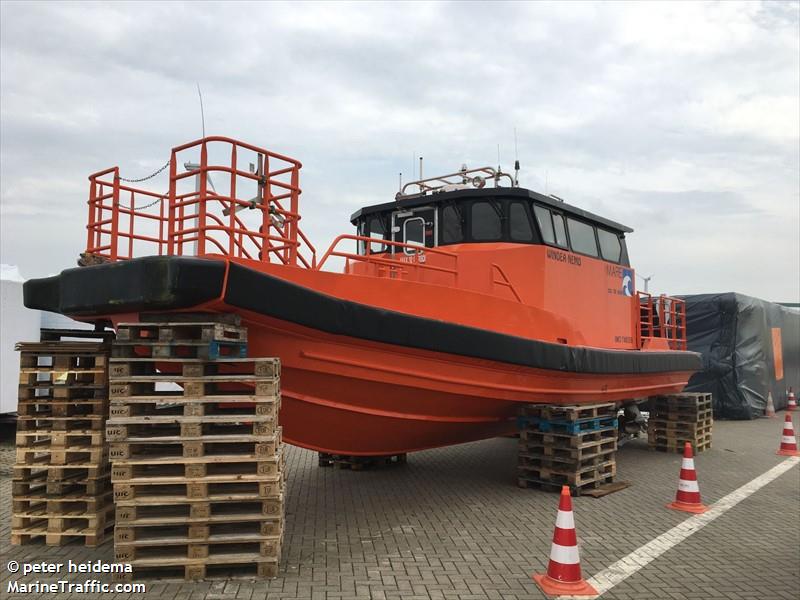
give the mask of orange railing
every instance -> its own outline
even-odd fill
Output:
[[[653,296],[649,293],[638,291],[639,307],[638,347],[642,347],[647,342],[651,342],[655,340],[667,340],[669,347],[674,350],[687,350],[686,333],[686,310],[685,301],[664,295]]]
[[[343,234],[335,239],[318,263],[317,268],[322,269],[328,259],[333,256],[345,259],[345,273],[350,271],[351,261],[370,264],[376,267],[375,275],[393,278],[406,278],[411,271],[418,273],[424,272],[444,274],[455,286],[458,276],[458,254],[434,248],[422,247],[412,244],[387,240],[377,240],[371,237]],[[386,257],[391,255],[384,251],[378,252],[372,252],[372,245],[383,246],[390,246],[397,249],[407,249],[415,251],[408,256],[408,261],[399,260]],[[349,252],[337,249],[338,244],[346,240],[351,240],[361,245],[363,253]],[[428,263],[426,259],[428,254],[438,257],[445,257],[445,261],[451,263],[452,267]]]
[[[113,261],[154,254],[205,256],[216,255],[316,268],[316,251],[299,227],[299,173],[301,162],[230,138],[207,137],[172,149],[170,161],[168,190],[161,194],[127,185],[116,167],[90,175],[89,217],[87,227],[87,253]],[[224,156],[225,162],[216,162],[209,157],[211,153]],[[248,185],[253,186],[253,194],[242,194],[242,188]],[[239,166],[250,159],[248,171]]]

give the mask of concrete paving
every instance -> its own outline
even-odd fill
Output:
[[[558,499],[556,494],[515,486],[516,440],[501,438],[409,455],[408,464],[379,471],[349,471],[318,467],[315,453],[290,446],[288,454],[288,504],[281,577],[270,581],[148,582],[146,594],[105,593],[102,598],[219,599],[299,598],[308,599],[538,599],[544,597],[529,576],[546,568]],[[715,600],[749,598],[796,598],[800,585],[800,469],[797,465],[603,595],[617,599],[668,598]],[[681,456],[649,451],[645,439],[630,442],[618,452],[618,480],[632,482],[631,487],[599,499],[579,497],[574,504],[584,574],[588,578],[689,517],[685,514],[668,510],[663,506],[675,496]],[[775,418],[746,422],[715,422],[714,447],[696,459],[703,501],[710,504],[785,460],[775,455],[784,413]],[[8,593],[8,581],[84,581],[87,575],[60,577],[8,573],[7,562],[113,561],[112,541],[94,549],[81,546],[9,545],[13,428],[4,428],[0,450],[0,598],[24,597]],[[86,598],[98,595],[55,593],[42,598]],[[109,582],[108,576],[91,576]]]

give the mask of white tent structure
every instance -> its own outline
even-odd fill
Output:
[[[39,340],[40,327],[56,328],[79,329],[90,327],[86,324],[77,322],[61,315],[28,309],[23,304],[23,287],[24,279],[16,266],[1,264],[0,269],[0,415],[16,412],[17,408],[19,365],[19,353],[14,350],[15,343],[22,341],[34,342]]]
[[[41,312],[24,308],[22,287],[24,280],[15,266],[2,264],[0,268],[0,414],[15,412],[17,408],[19,357],[13,346],[19,341],[38,341],[39,335]]]

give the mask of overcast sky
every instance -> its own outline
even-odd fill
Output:
[[[351,227],[347,218],[358,206],[392,200],[400,170],[409,178],[414,153],[424,155],[426,174],[496,163],[499,143],[502,164],[513,166],[516,126],[522,186],[551,194],[634,228],[628,239],[632,264],[641,275],[653,275],[651,289],[673,294],[736,291],[776,301],[800,301],[800,2],[757,3],[451,3],[265,4],[205,3],[1,3],[0,29],[0,261],[18,265],[26,277],[43,276],[73,265],[84,244],[88,174],[118,164],[124,177],[143,177],[165,162],[172,146],[201,137],[196,81],[202,86],[207,133],[236,137],[301,159],[303,226],[318,248]]]

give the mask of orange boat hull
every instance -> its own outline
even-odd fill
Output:
[[[472,441],[515,432],[517,409],[520,403],[596,403],[681,391],[692,372],[637,375],[606,375],[557,372],[365,341],[343,336],[331,335],[248,312],[241,315],[249,330],[250,353],[255,356],[280,356],[282,363],[282,404],[281,417],[285,440],[295,445],[328,453],[358,455],[396,454]]]

